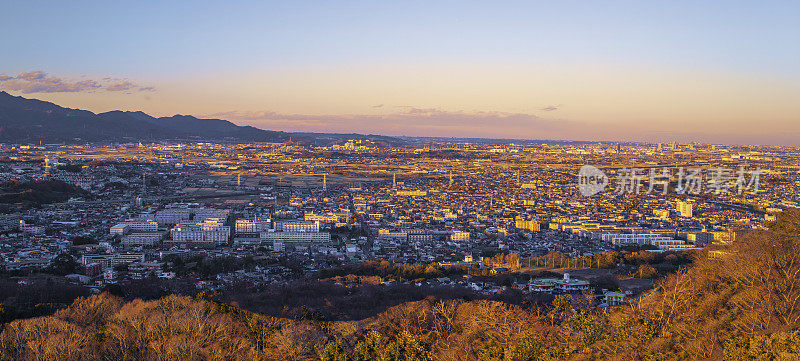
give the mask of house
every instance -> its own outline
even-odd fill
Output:
[[[589,282],[587,281],[576,279],[571,279],[569,273],[564,273],[563,279],[555,282],[556,288],[564,292],[581,292],[589,289]]]
[[[552,278],[544,278],[542,279],[533,279],[529,282],[528,287],[531,292],[539,292],[552,293],[555,289],[555,283],[559,280]]]
[[[589,289],[589,282],[583,280],[570,278],[569,273],[565,273],[563,279],[549,278],[535,279],[530,281],[528,285],[529,290],[533,292],[545,292],[550,293],[557,291],[568,293],[573,292],[581,292]]]
[[[606,291],[604,295],[604,302],[610,306],[614,306],[619,305],[626,303],[626,294],[622,292]]]
[[[508,268],[502,267],[496,267],[498,268],[493,268],[490,273],[495,275],[498,274],[506,273],[510,270]]]

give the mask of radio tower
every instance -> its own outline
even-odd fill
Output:
[[[324,173],[323,176],[323,191],[324,193],[327,189],[327,173]]]
[[[396,173],[393,173],[393,189],[396,189]]]

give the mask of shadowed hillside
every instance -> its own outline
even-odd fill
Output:
[[[156,118],[139,111],[111,111],[97,114],[85,110],[66,108],[49,102],[12,95],[4,91],[0,91],[0,142],[23,144],[28,143],[51,142],[79,143],[86,142],[122,142],[172,140],[187,141],[209,140],[231,142],[282,142],[291,141],[303,144],[328,144],[345,141],[349,139],[368,139],[382,145],[403,143],[399,138],[376,135],[314,133],[299,133],[265,130],[249,126],[240,126],[224,119],[203,119],[188,115],[178,115]]]

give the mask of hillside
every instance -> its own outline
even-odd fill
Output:
[[[290,140],[304,144],[318,144],[323,145],[350,139],[369,139],[382,144],[402,144],[400,139],[384,136],[352,134],[294,133],[259,129],[251,126],[240,126],[224,119],[203,119],[188,115],[178,115],[156,118],[140,111],[113,111],[97,114],[84,110],[67,108],[48,102],[11,95],[0,90],[0,142],[21,144],[28,143],[120,142],[172,140],[192,140],[238,142],[284,142]]]
[[[51,316],[15,321],[4,325],[0,338],[0,360],[193,360],[216,359],[245,360],[257,359],[274,360],[536,360],[565,359],[649,360],[700,359],[748,360],[798,359],[800,349],[800,211],[784,212],[767,230],[751,233],[714,258],[703,257],[660,282],[655,292],[636,305],[598,310],[587,309],[584,296],[558,296],[548,308],[525,308],[492,301],[426,300],[398,305],[366,320],[329,322],[312,317],[282,319],[248,312],[239,308],[199,298],[172,296],[149,302],[138,301],[126,302],[105,294],[82,299]]]

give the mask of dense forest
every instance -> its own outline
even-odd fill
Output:
[[[738,239],[729,249],[713,254],[697,253],[694,261],[657,282],[657,287],[637,304],[592,310],[588,302],[590,295],[559,295],[548,307],[522,307],[499,301],[427,298],[394,306],[370,318],[356,321],[330,321],[306,315],[290,318],[279,318],[243,310],[236,305],[212,301],[202,295],[194,298],[173,295],[156,300],[126,302],[108,293],[79,299],[70,306],[49,316],[6,322],[0,335],[0,360],[230,360],[548,360],[553,359],[662,360],[685,359],[765,360],[798,359],[800,350],[800,211],[784,212],[764,230],[754,231]]]

